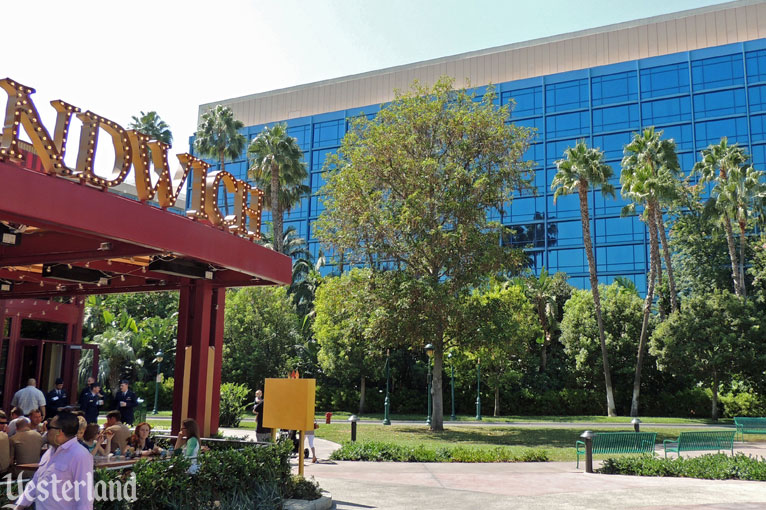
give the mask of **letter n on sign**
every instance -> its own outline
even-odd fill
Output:
[[[267,378],[265,382],[264,391],[263,426],[267,428],[278,428],[292,430],[313,430],[315,407],[316,379],[285,379]]]

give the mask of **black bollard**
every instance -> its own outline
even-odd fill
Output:
[[[634,431],[636,432],[640,432],[640,426],[641,420],[637,418],[633,418],[631,421],[634,427]]]
[[[357,423],[358,419],[356,415],[351,415],[348,420],[351,424],[351,441],[354,442],[356,441]]]
[[[587,473],[593,473],[593,438],[596,434],[590,431],[585,431],[580,437],[584,440],[586,449],[585,469]]]

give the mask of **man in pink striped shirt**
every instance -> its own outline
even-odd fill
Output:
[[[50,447],[41,458],[38,468],[31,482],[26,486],[23,494],[16,502],[16,509],[26,508],[34,502],[37,510],[93,510],[93,456],[79,444],[76,436],[79,426],[78,418],[70,412],[62,412],[51,421],[47,428]]]

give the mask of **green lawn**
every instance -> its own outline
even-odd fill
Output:
[[[518,451],[532,447],[546,449],[551,461],[574,461],[576,456],[574,446],[583,430],[582,428],[553,428],[539,427],[531,428],[495,427],[475,427],[456,425],[447,425],[443,433],[433,433],[426,426],[398,425],[387,426],[379,425],[366,425],[357,427],[357,442],[370,440],[412,445],[422,444],[433,447],[462,445],[480,448],[493,448],[499,446],[505,446]],[[350,440],[350,423],[335,423],[330,425],[322,424],[316,432],[317,437],[340,443]],[[684,427],[653,429],[649,427],[642,427],[642,431],[657,432],[657,442],[661,444],[664,439],[675,439]],[[602,429],[594,428],[594,432],[609,432],[615,429]]]

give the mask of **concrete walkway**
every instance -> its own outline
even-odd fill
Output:
[[[584,473],[582,463],[578,471],[574,462],[466,464],[454,463],[385,463],[330,461],[329,456],[339,445],[316,437],[315,444],[320,462],[305,464],[305,475],[316,479],[322,488],[331,493],[337,510],[383,509],[390,510],[432,509],[437,510],[509,509],[538,510],[595,510],[610,509],[643,510],[766,510],[766,482],[718,481],[678,478],[640,477],[592,474]],[[737,443],[734,451],[766,458],[766,443]],[[254,432],[226,428],[224,435],[254,436]],[[297,472],[297,460],[292,458],[293,471]]]

